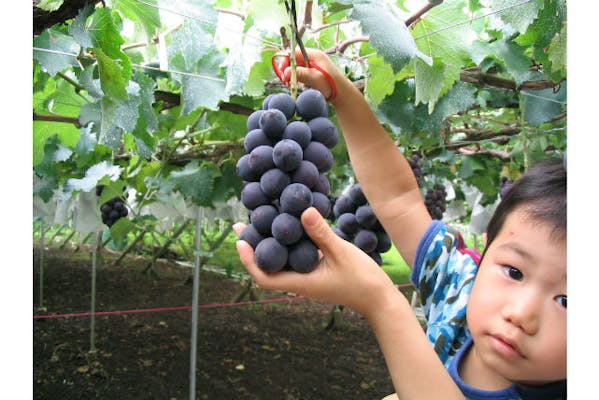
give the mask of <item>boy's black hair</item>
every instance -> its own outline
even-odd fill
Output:
[[[552,235],[560,240],[566,238],[567,228],[567,176],[562,159],[547,159],[536,164],[518,179],[514,183],[499,204],[492,217],[487,227],[487,237],[486,250],[495,238],[503,226],[508,215],[516,209],[523,206],[526,213],[532,220],[549,223],[553,226]]]

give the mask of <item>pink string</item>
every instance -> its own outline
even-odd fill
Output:
[[[87,317],[93,315],[99,316],[108,315],[138,314],[143,313],[149,313],[169,311],[191,310],[193,306],[178,306],[176,307],[164,307],[144,309],[121,310],[111,311],[102,311],[93,313],[89,312],[47,315],[34,315],[32,319],[49,319],[75,317]],[[230,303],[218,303],[198,305],[198,309],[205,309],[220,308],[244,305],[272,303],[279,302],[288,302],[307,299],[302,296],[296,296],[292,297],[288,296],[276,298],[251,301],[247,301]],[[402,285],[395,285],[399,288],[413,286],[410,284],[404,284]]]

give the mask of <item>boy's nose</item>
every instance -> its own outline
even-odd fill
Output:
[[[533,292],[529,292],[527,293],[522,293],[515,297],[505,305],[502,311],[503,318],[519,328],[527,334],[532,335],[537,332],[539,325],[539,318],[541,303],[540,296]]]

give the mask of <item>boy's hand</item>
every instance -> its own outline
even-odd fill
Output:
[[[331,229],[316,209],[312,207],[302,213],[301,221],[306,232],[320,249],[322,254],[319,264],[311,273],[300,273],[292,271],[283,271],[269,274],[258,267],[254,259],[254,252],[249,244],[241,240],[237,242],[237,248],[242,262],[249,273],[260,287],[297,293],[307,297],[347,306],[366,316],[371,312],[377,310],[384,298],[381,294],[381,289],[387,289],[396,290],[387,274],[365,253],[352,244],[338,237]],[[238,236],[244,228],[243,224],[235,224],[234,229]]]
[[[328,100],[333,93],[333,89],[329,82],[323,74],[315,68],[307,68],[302,52],[296,49],[297,75],[297,80],[309,87],[320,91]],[[313,49],[306,49],[310,61],[313,62],[328,73],[335,83],[338,94],[330,101],[334,104],[336,100],[340,98],[339,88],[347,79],[332,62],[326,53],[322,51]],[[292,74],[291,67],[288,67],[283,70],[283,77],[285,82],[289,82]]]

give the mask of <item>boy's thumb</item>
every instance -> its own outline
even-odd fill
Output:
[[[313,207],[310,207],[303,212],[301,216],[302,225],[303,225],[306,232],[318,247],[321,250],[326,251],[335,246],[334,244],[336,240],[340,239],[332,230],[317,209]]]

